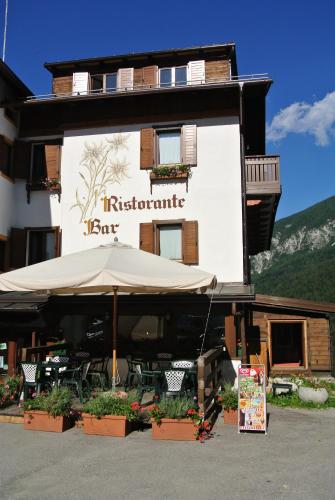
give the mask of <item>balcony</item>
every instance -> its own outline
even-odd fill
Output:
[[[270,249],[273,227],[279,200],[281,195],[280,174],[280,159],[278,155],[264,156],[259,155],[255,156],[245,156],[246,183],[247,207],[247,230],[249,254],[254,255],[260,252]]]
[[[95,90],[90,88],[79,92],[68,92],[53,94],[45,94],[28,96],[26,99],[27,102],[42,101],[71,99],[76,98],[98,97],[111,96],[123,96],[128,94],[132,94],[160,92],[166,92],[187,89],[194,87],[204,87],[211,88],[225,86],[235,86],[239,83],[269,81],[269,76],[266,72],[259,74],[254,74],[234,76],[229,78],[225,77],[221,78],[208,78],[201,80],[186,81],[182,83],[167,85],[154,84],[146,85],[135,85],[133,84],[128,87],[116,88],[110,88]]]
[[[246,191],[247,195],[276,194],[281,194],[280,177],[280,157],[277,155],[273,155],[269,156],[245,156],[246,180]]]

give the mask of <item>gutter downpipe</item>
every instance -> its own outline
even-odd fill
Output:
[[[240,124],[240,144],[241,166],[241,189],[242,215],[243,237],[243,284],[250,284],[250,271],[247,236],[247,215],[246,208],[247,204],[246,195],[246,181],[245,158],[244,128],[243,109],[243,99],[244,83],[240,81],[239,86],[240,91],[239,94],[239,108],[240,114],[239,118]],[[245,317],[246,315],[245,304],[241,304],[242,311],[242,317],[240,321],[240,330],[242,345],[242,363],[247,363],[247,347],[245,327]]]

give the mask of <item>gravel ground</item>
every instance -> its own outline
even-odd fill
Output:
[[[305,499],[318,500],[335,498],[334,480],[335,476],[335,440],[334,433],[335,409],[317,411],[270,408],[268,435],[238,434],[235,427],[223,425],[220,419],[215,427],[215,437],[203,444],[190,442],[152,441],[150,431],[132,433],[126,439],[84,435],[80,429],[72,429],[63,434],[24,431],[21,425],[0,424],[0,499],[76,499],[153,500],[172,499],[176,500],[239,499]]]

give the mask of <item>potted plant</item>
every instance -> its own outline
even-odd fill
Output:
[[[203,421],[199,414],[197,406],[192,399],[184,398],[164,398],[158,404],[154,404],[149,410],[152,424],[152,438],[160,440],[173,440],[194,441],[198,439],[202,442],[207,436],[211,427],[207,421]]]
[[[322,381],[315,379],[308,379],[303,377],[299,377],[298,382],[299,387],[298,388],[298,395],[301,400],[305,402],[312,402],[318,404],[324,404],[328,399],[329,395],[327,389],[323,386]]]
[[[140,416],[140,404],[125,393],[123,392],[117,392],[115,393],[104,393],[90,399],[84,406],[82,415],[84,432],[87,434],[104,435],[119,437],[124,437],[132,431],[134,422],[138,421]]]
[[[2,408],[13,402],[18,396],[19,389],[20,383],[20,378],[16,376],[13,376],[8,378],[4,385],[0,385],[0,408]]]
[[[189,165],[181,164],[175,164],[170,166],[166,165],[159,165],[153,168],[150,176],[151,180],[160,179],[164,180],[169,179],[173,179],[184,178],[186,179],[191,176],[191,170]]]
[[[24,429],[29,430],[36,430],[54,432],[63,432],[72,426],[71,415],[71,402],[72,392],[67,388],[60,388],[56,387],[49,393],[42,393],[34,398],[23,403],[24,415]]]
[[[238,421],[238,395],[236,390],[228,383],[224,383],[224,390],[220,393],[218,397],[218,401],[222,406],[224,410],[223,417],[225,424],[230,424],[237,425]]]

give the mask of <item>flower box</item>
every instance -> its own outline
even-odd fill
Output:
[[[162,418],[159,424],[152,420],[152,439],[163,440],[193,441],[197,441],[197,426],[192,419],[184,419],[178,420],[176,419]]]
[[[45,412],[46,411],[32,410],[30,411],[24,411],[24,429],[27,430],[43,431],[50,432],[63,432],[67,430],[72,427],[72,423],[70,417],[58,416],[54,417]]]
[[[224,424],[238,425],[238,410],[236,409],[224,409],[223,420],[224,418]]]
[[[128,421],[126,416],[121,416],[107,415],[99,418],[89,414],[85,413],[82,414],[84,434],[97,435],[111,436],[118,437],[124,437],[128,435],[133,429],[132,422]]]
[[[186,179],[189,177],[189,173],[188,172],[184,172],[172,173],[169,175],[160,175],[152,172],[151,171],[150,176],[151,181],[168,180],[182,179]]]

